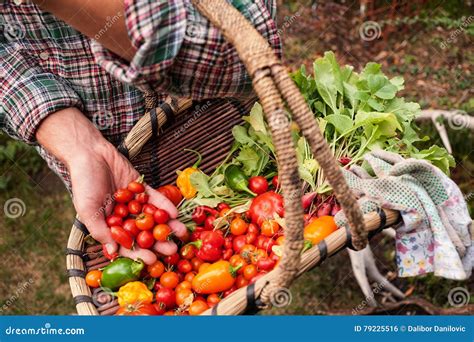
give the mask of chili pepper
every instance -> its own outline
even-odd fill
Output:
[[[198,167],[202,159],[201,155],[197,152],[189,149],[185,149],[186,151],[190,151],[195,153],[199,156],[197,160],[192,167],[187,168],[182,171],[178,171],[178,175],[176,183],[181,193],[185,199],[190,199],[194,197],[197,192],[196,188],[192,184],[190,178],[192,174],[199,171]]]
[[[143,261],[140,258],[135,261],[129,258],[118,258],[103,269],[102,272],[101,286],[114,290],[127,283],[133,281],[138,280],[139,277],[144,265]]]
[[[126,284],[121,287],[120,288],[116,295],[117,295],[119,305],[123,307],[130,304],[137,303],[150,304],[153,300],[153,293],[148,289],[147,285],[139,281],[134,281]]]
[[[248,179],[241,169],[236,165],[229,165],[225,170],[224,174],[225,182],[230,189],[237,191],[244,191],[248,193],[253,196],[257,195],[251,191],[248,187]]]
[[[238,269],[242,266],[234,267],[227,261],[221,259],[220,261],[213,263],[195,276],[192,281],[192,287],[194,291],[200,294],[209,294],[221,292],[229,290],[234,284]]]

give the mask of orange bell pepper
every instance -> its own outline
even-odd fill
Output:
[[[229,289],[234,285],[238,269],[242,266],[234,267],[227,261],[220,260],[202,269],[192,280],[192,287],[194,291],[200,294],[211,294],[225,291]]]

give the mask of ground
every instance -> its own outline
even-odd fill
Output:
[[[471,114],[474,110],[474,101],[472,91],[474,51],[472,47],[473,21],[468,8],[461,6],[459,1],[427,2],[401,15],[390,16],[383,12],[375,17],[362,19],[358,13],[358,3],[344,2],[287,1],[279,7],[278,21],[284,46],[284,59],[290,70],[294,70],[304,63],[309,69],[313,60],[327,50],[333,50],[340,62],[350,64],[360,70],[369,60],[381,63],[386,73],[393,76],[404,75],[406,82],[405,97],[418,102],[425,108],[461,109]],[[3,206],[8,200],[16,198],[23,202],[18,219],[2,216],[0,223],[0,314],[69,314],[75,311],[65,271],[64,250],[74,214],[70,198],[59,180],[49,171],[33,149],[2,135],[0,139],[0,202]],[[291,289],[292,303],[287,307],[269,310],[267,314],[319,314],[345,310],[349,312],[365,302],[351,271],[348,253],[344,251],[299,278]],[[430,276],[413,279],[400,279],[395,277],[393,240],[378,236],[372,243],[380,270],[407,294],[423,298],[440,307],[448,307],[448,294],[451,289],[460,286],[468,288],[473,294],[474,284],[472,279],[467,283],[443,280]],[[474,199],[474,160],[471,133],[466,130],[449,130],[457,163],[451,175],[460,186],[471,206]],[[436,143],[440,140],[429,123],[422,128]],[[375,37],[363,30],[369,25],[374,28]],[[375,298],[384,301],[383,293]]]

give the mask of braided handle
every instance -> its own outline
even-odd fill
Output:
[[[262,290],[261,296],[262,302],[269,303],[280,288],[287,288],[297,275],[300,262],[300,253],[303,247],[303,210],[300,202],[301,194],[301,184],[295,150],[291,137],[289,123],[282,98],[286,101],[293,114],[295,120],[311,147],[315,157],[321,166],[348,219],[351,229],[353,244],[357,250],[366,246],[367,234],[364,228],[364,221],[355,197],[349,189],[342,174],[305,101],[277,58],[268,43],[246,19],[242,14],[224,0],[191,0],[195,7],[216,26],[220,29],[225,38],[235,47],[253,82],[253,87],[259,98],[269,125],[276,151],[279,170],[279,177],[285,202],[285,218],[286,224],[283,256],[276,270],[278,277]]]

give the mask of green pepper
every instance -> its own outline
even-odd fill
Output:
[[[105,267],[102,271],[101,286],[109,289],[114,290],[127,283],[133,281],[138,280],[141,272],[144,267],[144,263],[141,259],[133,260],[129,258],[118,258]]]
[[[245,191],[253,196],[257,195],[251,191],[248,187],[248,179],[241,169],[236,165],[229,165],[225,170],[224,175],[227,186],[233,190],[238,191]]]

